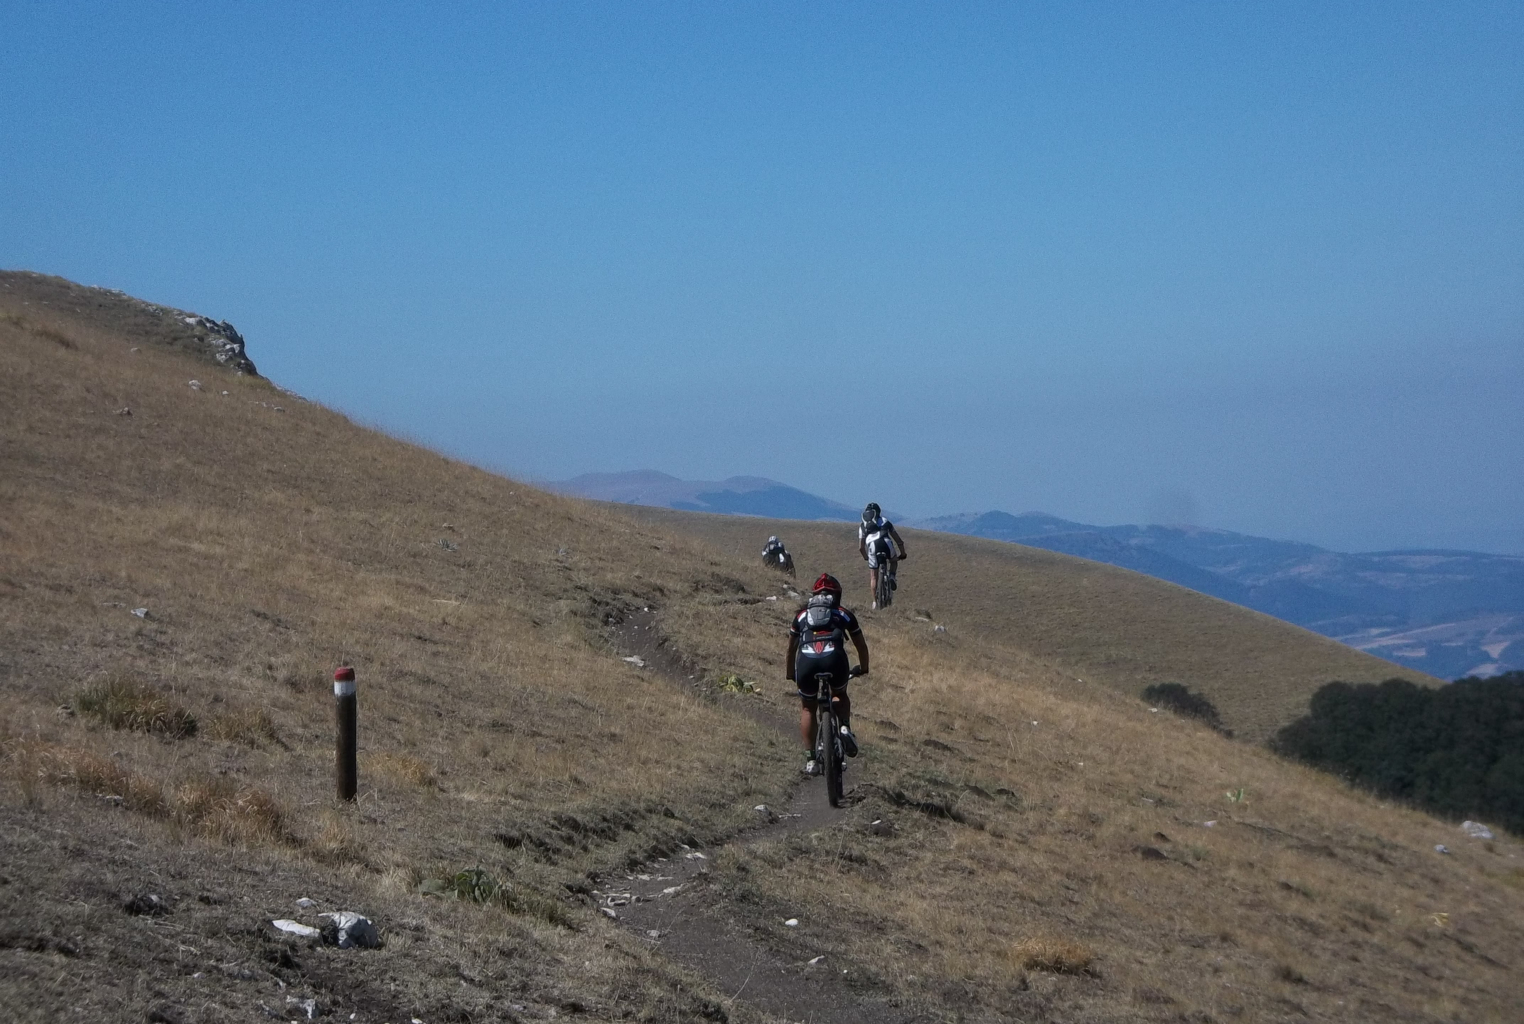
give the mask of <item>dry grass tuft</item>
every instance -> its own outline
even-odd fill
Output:
[[[197,720],[187,709],[172,702],[158,691],[125,677],[115,677],[85,689],[76,696],[73,706],[77,713],[114,729],[132,730],[178,738],[193,736],[197,729]]]
[[[184,783],[176,793],[172,810],[176,821],[202,834],[230,844],[260,845],[290,843],[285,814],[274,797],[257,788],[241,788],[225,778],[203,777]]]
[[[315,841],[311,844],[310,851],[318,859],[332,864],[359,863],[364,862],[364,845],[353,825],[346,819],[331,811],[325,817],[324,824]]]
[[[208,733],[212,738],[256,748],[278,743],[279,739],[272,719],[264,709],[242,708],[215,715],[209,722]]]
[[[117,800],[130,809],[156,816],[164,814],[167,809],[161,789],[156,783],[130,771],[108,758],[87,750],[41,741],[20,740],[8,744],[5,749],[5,762],[12,773],[25,783],[40,782],[77,788],[91,794]]]
[[[389,751],[361,754],[361,770],[366,774],[375,774],[391,780],[422,788],[434,788],[438,784],[433,768],[422,759],[409,755]]]
[[[1024,969],[1073,974],[1088,972],[1096,956],[1092,950],[1082,944],[1066,939],[1042,936],[1023,939],[1014,946],[1012,952],[1014,960]]]

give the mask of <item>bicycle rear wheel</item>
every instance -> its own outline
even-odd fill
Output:
[[[823,754],[828,801],[831,807],[835,808],[840,806],[843,790],[842,776],[843,758],[838,731],[839,727],[836,715],[833,709],[819,713],[821,743]]]

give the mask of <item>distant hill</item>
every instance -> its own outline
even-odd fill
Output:
[[[941,517],[918,522],[924,528],[1002,540],[1079,556],[1143,572],[1269,614],[1402,664],[1444,678],[1491,675],[1524,667],[1524,558],[1458,551],[1425,550],[1343,554],[1307,544],[1266,539],[1219,530],[1158,526],[1092,526],[1038,513],[994,513]]]
[[[687,481],[658,471],[642,470],[622,473],[587,474],[545,486],[561,493],[591,499],[685,510],[803,520],[856,521],[859,510],[766,478],[737,476],[721,481]]]

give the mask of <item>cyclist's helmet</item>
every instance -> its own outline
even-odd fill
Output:
[[[779,541],[777,535],[769,536],[767,543],[769,546],[777,544]]]
[[[835,603],[839,604],[842,593],[842,588],[838,580],[828,573],[822,573],[812,586],[812,595],[829,594]]]
[[[880,506],[874,502],[870,502],[863,511],[862,518],[864,522],[873,522],[877,520],[881,513]]]

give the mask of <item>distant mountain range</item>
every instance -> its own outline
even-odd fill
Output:
[[[1195,527],[1137,526],[1093,526],[1038,513],[991,512],[902,521],[902,525],[1019,543],[1131,569],[1280,618],[1403,665],[1444,678],[1494,674],[1524,668],[1524,558],[1459,551],[1425,550],[1343,554],[1308,545]],[[856,521],[860,510],[764,478],[735,477],[719,482],[690,482],[653,471],[613,474],[591,474],[550,486],[563,492],[591,498],[699,511],[791,519]]]

